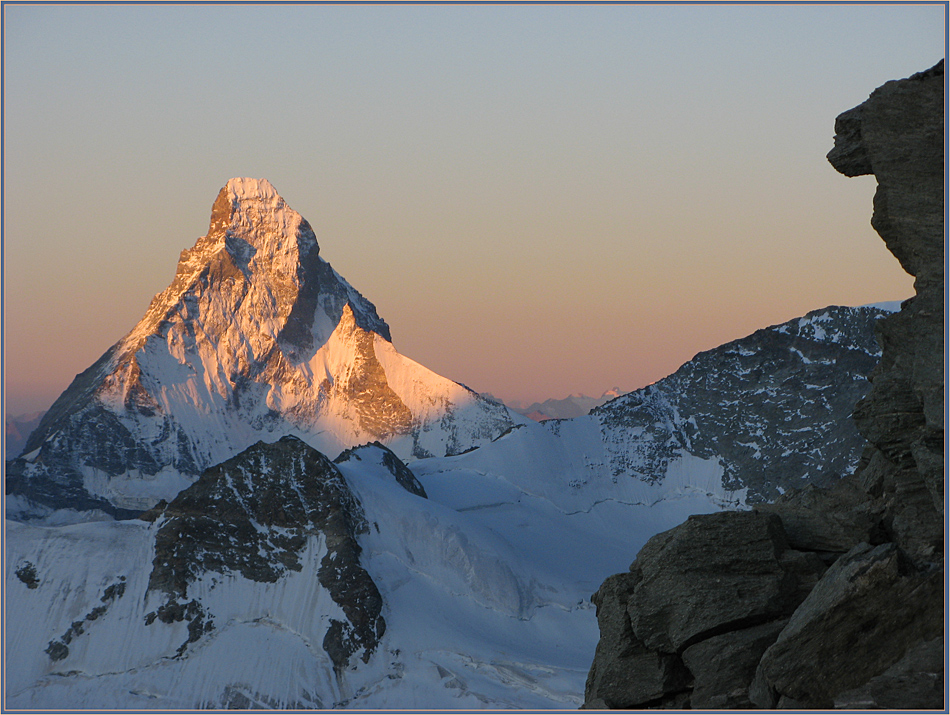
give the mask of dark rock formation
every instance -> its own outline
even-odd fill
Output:
[[[72,622],[69,628],[57,639],[51,640],[44,652],[49,656],[50,660],[54,662],[66,658],[69,654],[68,646],[74,639],[83,634],[88,627],[106,613],[108,609],[116,600],[124,595],[126,588],[126,580],[124,576],[107,587],[100,598],[102,605],[94,607],[80,620]]]
[[[20,564],[15,573],[18,579],[27,586],[31,590],[35,589],[39,587],[40,581],[37,577],[37,573],[34,564],[29,561],[25,561],[24,563]]]
[[[649,648],[668,653],[679,653],[690,645],[723,632],[754,625],[788,616],[803,597],[801,581],[811,586],[825,569],[824,564],[813,555],[790,551],[778,516],[753,512],[723,512],[689,519],[679,527],[655,536],[644,546],[630,570],[641,577],[627,604],[632,630]]]
[[[633,633],[627,609],[629,600],[639,580],[639,574],[631,572],[609,577],[592,599],[597,608],[598,623],[602,634],[587,681],[585,706],[592,709],[623,708],[659,701],[664,695],[685,690],[690,676],[677,657],[649,650]]]
[[[834,706],[841,709],[864,710],[870,709],[907,710],[929,709],[938,710],[944,707],[943,686],[944,656],[944,637],[923,641],[908,649],[903,658],[879,675],[874,676],[861,687],[839,694],[835,699]]]
[[[863,482],[870,493],[883,499],[887,523],[903,550],[926,559],[943,546],[944,462],[944,150],[944,63],[903,81],[889,82],[874,92],[865,103],[841,115],[836,122],[835,148],[827,156],[836,169],[849,176],[873,173],[878,181],[872,224],[907,272],[915,276],[916,295],[903,305],[901,312],[878,323],[878,336],[883,348],[883,358],[872,376],[873,390],[857,405],[854,416],[857,427],[870,444],[864,457]]]
[[[942,573],[938,571],[919,571],[892,542],[874,547],[861,543],[834,563],[801,605],[761,659],[752,689],[752,701],[763,707],[777,706],[782,698],[810,707],[831,708],[838,694],[863,685],[901,659],[910,648],[942,634]]]
[[[628,573],[611,577],[594,596],[602,636],[587,683],[587,705],[594,708],[596,699],[609,708],[634,708],[667,704],[681,706],[690,702],[691,693],[700,707],[749,707],[748,689],[760,657],[826,569],[817,554],[790,549],[778,515],[751,511],[692,516],[683,524],[648,540]]]
[[[585,708],[691,707],[696,708],[943,708],[943,698],[943,430],[944,62],[928,71],[881,87],[865,103],[838,118],[831,163],[846,176],[873,173],[878,181],[872,224],[915,281],[916,296],[903,304],[901,312],[877,322],[883,356],[871,379],[874,387],[855,409],[854,420],[868,443],[856,473],[835,481],[813,484],[749,511],[699,516],[648,541],[627,574],[610,577],[593,597],[602,634],[587,683]]]
[[[322,644],[338,671],[345,668],[352,654],[359,652],[366,662],[385,631],[380,592],[359,561],[361,549],[355,537],[368,529],[361,506],[332,462],[301,440],[287,436],[272,445],[260,442],[228,461],[206,470],[195,484],[180,493],[171,503],[143,515],[146,520],[159,522],[149,589],[166,594],[168,600],[147,618],[147,624],[189,621],[189,639],[179,650],[179,656],[188,645],[213,628],[213,618],[196,599],[189,600],[189,585],[207,573],[235,573],[257,582],[274,582],[289,571],[301,571],[300,556],[310,536],[321,535],[327,547],[313,588],[325,587],[346,616],[346,622],[333,619]]]
[[[796,549],[815,552],[831,563],[858,543],[883,543],[887,538],[883,524],[882,510],[879,504],[870,502],[858,479],[852,475],[827,486],[810,484],[801,489],[783,496],[771,504],[763,504],[756,507],[759,511],[777,513],[780,517],[790,545]]]
[[[688,648],[682,654],[682,661],[693,676],[693,687],[689,695],[690,707],[697,709],[744,709],[752,706],[749,696],[749,684],[754,677],[759,660],[788,622],[785,618],[711,637]]]

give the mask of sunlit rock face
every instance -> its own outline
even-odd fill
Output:
[[[228,458],[260,440],[271,441],[294,434],[331,457],[352,446],[379,439],[403,459],[458,453],[492,440],[523,418],[400,355],[391,344],[389,328],[371,304],[324,260],[310,224],[286,204],[267,180],[231,179],[214,200],[208,233],[181,254],[173,283],[153,299],[143,319],[91,367],[78,376],[54,404],[27,443],[22,457],[8,465],[7,493],[15,495],[14,514],[40,514],[56,508],[98,509],[115,516],[130,516],[176,494],[207,467]]]

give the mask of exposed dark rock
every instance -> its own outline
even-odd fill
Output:
[[[943,607],[942,572],[935,570],[920,573],[892,542],[875,547],[865,544],[857,546],[833,565],[794,614],[776,641],[765,653],[759,665],[756,704],[767,708],[782,695],[810,708],[830,708],[839,694],[858,687],[887,670],[918,644],[941,636]],[[772,696],[762,701],[763,679]]]
[[[621,709],[632,708],[661,699],[667,694],[685,690],[690,677],[677,655],[652,651],[643,644],[633,632],[627,610],[629,600],[640,578],[638,571],[609,577],[591,599],[597,607],[597,616],[603,637],[598,644],[594,662],[588,677],[585,690],[585,699],[592,709],[596,701],[603,702],[606,708]]]
[[[120,580],[106,588],[100,599],[103,603],[111,602],[111,601],[124,595],[126,588],[126,579],[124,576],[120,576]]]
[[[841,693],[835,697],[834,708],[857,710],[879,709],[902,710],[942,709],[944,705],[944,639],[940,637],[929,641],[923,641],[908,649],[904,657],[882,673],[873,677],[859,688]]]
[[[31,561],[26,561],[17,568],[15,574],[20,581],[27,585],[28,589],[34,589],[38,588],[40,582],[37,576],[35,566]]]
[[[123,576],[116,582],[107,587],[99,600],[105,605],[95,607],[80,620],[74,621],[66,631],[57,639],[51,640],[44,651],[53,662],[65,659],[69,654],[68,645],[77,637],[86,632],[86,627],[104,615],[115,600],[125,594],[125,577]]]
[[[690,699],[690,707],[697,709],[742,709],[754,707],[749,698],[749,687],[754,677],[759,660],[767,648],[774,642],[788,620],[778,620],[745,629],[732,631],[702,641],[686,649],[682,655],[683,662],[693,676],[693,688]]]
[[[616,477],[634,477],[651,483],[662,479],[669,464],[683,451],[704,459],[716,459],[723,468],[723,486],[734,491],[745,489],[748,503],[770,502],[784,491],[809,482],[831,483],[854,470],[865,444],[850,418],[855,403],[871,388],[867,378],[881,356],[874,334],[874,325],[885,312],[871,307],[855,308],[832,306],[700,353],[671,375],[647,387],[622,396],[590,411],[592,417],[599,420],[613,456],[608,466]],[[547,420],[545,427],[556,432],[559,422]]]
[[[50,641],[50,642],[44,652],[48,654],[51,661],[55,662],[63,659],[68,656],[69,650],[67,646],[61,641]]]
[[[749,511],[692,516],[680,526],[651,538],[641,551],[631,569],[641,575],[629,599],[627,607],[633,632],[648,648],[667,653],[680,652],[689,645],[718,634],[781,618],[790,614],[798,604],[798,584],[803,570],[796,559],[786,559],[787,543],[781,521],[774,515]],[[811,563],[813,574],[825,570],[818,560]]]
[[[155,506],[139,515],[139,519],[153,524],[164,512],[168,505],[167,501],[165,499],[161,499]]]
[[[787,493],[773,503],[757,505],[757,510],[776,514],[780,517],[790,546],[794,549],[817,552],[831,562],[860,542],[881,543],[887,540],[880,506],[871,502],[856,476],[850,475],[825,487],[811,484],[802,489]]]
[[[901,312],[879,322],[878,331],[884,354],[872,376],[873,390],[855,407],[856,426],[878,455],[874,464],[874,478],[881,492],[898,543],[917,558],[931,558],[942,547],[944,391],[944,154],[944,61],[934,67],[904,80],[889,82],[873,92],[865,103],[841,115],[836,123],[835,147],[827,156],[836,169],[849,176],[873,173],[877,181],[872,224],[906,271],[915,277],[916,296],[905,303]]]
[[[634,671],[617,669],[625,644],[642,641],[659,653],[676,651],[691,675],[688,691],[670,693],[651,704],[659,706],[674,699],[693,708],[943,708],[943,697],[943,494],[943,451],[944,81],[942,60],[934,69],[876,90],[867,102],[839,117],[830,162],[845,175],[874,173],[878,181],[872,224],[904,267],[915,276],[916,297],[904,302],[901,312],[876,323],[884,355],[871,377],[873,388],[854,410],[855,423],[868,442],[854,476],[810,484],[746,515],[727,514],[695,518],[647,543],[632,567],[634,573],[605,581],[598,611],[601,639],[588,682],[586,707],[632,707],[603,697],[602,693],[645,691],[654,681]],[[782,573],[787,575],[784,605],[775,585]]]
[[[746,511],[693,516],[676,528],[654,536],[643,548],[628,573],[609,577],[594,596],[601,636],[585,689],[588,706],[599,698],[610,708],[683,707],[698,698],[693,707],[748,707],[748,692],[760,655],[773,643],[787,619],[826,570],[816,554],[789,550],[780,519],[774,514]]]
[[[187,601],[189,585],[205,573],[237,573],[252,581],[275,582],[289,571],[301,571],[300,556],[310,536],[322,535],[327,549],[315,578],[344,612],[347,622],[335,621],[323,643],[338,670],[346,667],[351,655],[360,651],[364,662],[370,657],[385,629],[381,597],[374,582],[359,563],[360,547],[355,537],[368,529],[361,507],[337,468],[329,459],[297,438],[285,437],[273,444],[259,442],[235,457],[205,471],[196,483],[182,492],[155,517],[159,524],[149,589],[167,594],[167,601],[156,610],[157,619],[165,623],[188,620],[189,638],[179,651],[213,627],[212,616],[195,600]]]

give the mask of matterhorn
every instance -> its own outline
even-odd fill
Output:
[[[434,373],[395,351],[388,327],[372,305],[323,259],[313,228],[263,179],[236,178],[228,181],[213,203],[208,233],[181,254],[173,283],[154,298],[140,322],[72,383],[52,406],[17,460],[7,465],[8,514],[38,516],[62,508],[97,510],[118,518],[134,516],[190,486],[207,467],[236,455],[255,443],[293,435],[331,457],[356,445],[379,441],[404,460],[460,453],[493,440],[524,419],[499,404]]]

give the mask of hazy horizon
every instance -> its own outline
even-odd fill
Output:
[[[221,186],[234,175],[266,178],[313,225],[325,259],[376,306],[401,354],[473,389],[527,404],[578,393],[596,396],[615,386],[627,392],[668,375],[698,352],[830,304],[857,305],[908,298],[913,284],[870,226],[874,177],[845,178],[828,165],[836,115],[862,102],[879,85],[931,67],[945,54],[946,21],[944,5],[425,5],[126,5],[28,5],[4,4],[4,396],[8,415],[42,410],[143,316],[150,299],[172,281],[179,252],[205,233],[212,202]]]

